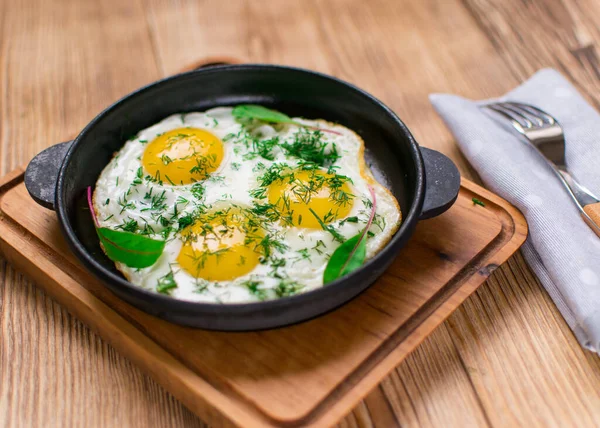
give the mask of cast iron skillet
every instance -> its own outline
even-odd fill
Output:
[[[274,328],[306,320],[329,311],[348,301],[364,290],[382,274],[411,236],[418,221],[441,214],[452,205],[458,194],[460,177],[455,165],[443,155],[432,150],[420,148],[403,122],[387,107],[368,93],[333,77],[297,68],[258,64],[215,66],[173,76],[149,85],[127,96],[105,110],[89,123],[75,140],[50,147],[36,156],[27,167],[25,183],[32,197],[43,206],[55,210],[64,235],[72,250],[90,272],[100,279],[114,293],[129,303],[149,313],[178,324],[208,329],[238,331]],[[185,302],[147,291],[128,282],[101,250],[85,197],[86,188],[94,185],[101,171],[129,137],[174,113],[205,110],[217,106],[230,106],[245,103],[261,104],[295,116],[324,119],[342,124],[356,131],[365,140],[367,161],[378,180],[392,191],[401,206],[404,222],[387,246],[358,270],[322,288],[298,295],[265,302],[227,305]]]

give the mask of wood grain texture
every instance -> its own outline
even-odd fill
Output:
[[[250,60],[299,65],[335,74],[367,89],[386,102],[405,120],[421,144],[442,150],[453,158],[467,177],[473,173],[426,99],[430,92],[450,92],[477,99],[502,94],[541,67],[553,66],[570,78],[597,108],[600,104],[598,57],[600,4],[594,0],[474,0],[272,1],[268,5],[247,1],[150,0],[126,2],[0,0],[0,174],[4,174],[27,161],[42,148],[76,134],[96,113],[121,95],[207,55],[228,55]],[[520,256],[506,264],[375,391],[344,421],[343,426],[423,426],[596,425],[600,424],[600,358],[581,349],[557,311]],[[19,274],[2,264],[0,359],[0,421],[5,425],[89,426],[122,425],[194,426],[201,423],[108,346],[103,354],[93,353],[91,344],[103,343]],[[58,377],[56,367],[65,367]],[[103,373],[94,377],[87,371]]]
[[[20,175],[11,174],[0,190],[0,249],[6,257],[37,280],[46,291],[134,362],[142,367],[202,417],[222,416],[214,422],[225,419],[240,426],[331,425],[345,415],[476,289],[494,269],[516,251],[526,237],[525,221],[518,211],[496,196],[465,180],[455,203],[447,213],[419,224],[413,238],[382,277],[360,296],[335,311],[307,322],[281,329],[242,333],[212,332],[173,325],[138,311],[109,292],[85,271],[66,247],[54,213],[37,205],[29,196]],[[485,202],[485,207],[474,205],[473,197]]]

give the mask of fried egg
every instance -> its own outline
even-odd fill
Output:
[[[126,143],[105,168],[97,181],[92,202],[100,226],[143,235],[166,241],[163,253],[152,266],[139,269],[115,261],[116,266],[132,284],[187,301],[230,303],[251,302],[278,298],[308,291],[323,286],[323,273],[332,254],[343,242],[364,230],[375,204],[374,218],[366,236],[367,258],[373,257],[392,237],[401,223],[400,207],[392,194],[375,179],[364,162],[364,141],[353,131],[340,125],[320,120],[294,118],[295,124],[274,124],[236,119],[231,108],[223,107],[206,111],[173,115],[140,132]]]

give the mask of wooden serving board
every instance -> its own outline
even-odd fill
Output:
[[[207,422],[215,425],[264,426],[330,426],[346,414],[482,283],[494,269],[516,251],[527,237],[526,221],[518,210],[500,198],[465,179],[456,204],[442,216],[419,223],[414,236],[385,274],[368,290],[341,308],[309,322],[274,330],[243,333],[213,332],[177,326],[146,314],[123,302],[105,288],[84,269],[70,252],[61,235],[55,213],[36,204],[29,196],[23,183],[23,169],[18,169],[0,181],[0,249],[9,260],[35,280],[49,294],[147,372]],[[484,202],[485,208],[472,203],[474,197]]]

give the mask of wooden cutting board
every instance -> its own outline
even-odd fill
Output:
[[[244,333],[211,332],[174,325],[146,314],[121,301],[87,273],[71,253],[61,235],[55,213],[36,204],[29,196],[23,183],[23,169],[18,169],[0,181],[0,249],[7,259],[32,278],[49,294],[152,376],[204,420],[215,425],[265,426],[300,425],[329,426],[345,415],[483,282],[495,268],[509,258],[526,239],[527,224],[519,211],[501,198],[464,179],[457,203],[442,216],[419,223],[415,234],[386,273],[368,290],[344,306],[326,315],[302,324],[274,330]],[[473,197],[485,203],[484,207],[473,204]]]

